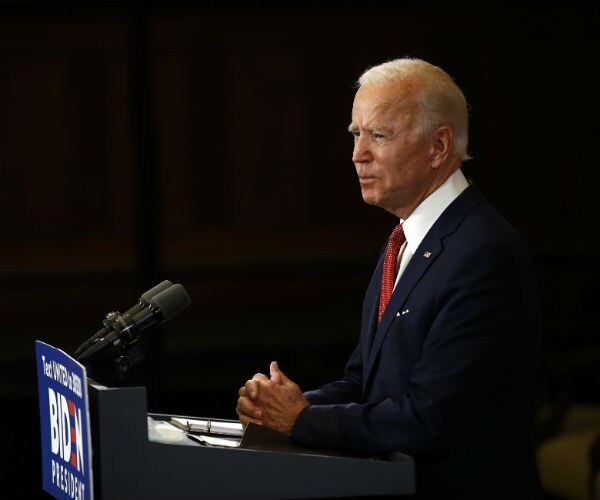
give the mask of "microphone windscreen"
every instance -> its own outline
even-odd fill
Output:
[[[167,289],[174,285],[170,280],[165,280],[141,295],[141,299],[145,300],[147,302],[151,300],[154,296]]]
[[[154,296],[150,301],[151,304],[159,309],[162,315],[164,321],[169,320],[190,305],[191,300],[183,286],[179,284],[175,284]]]

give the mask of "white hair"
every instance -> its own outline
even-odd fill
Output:
[[[405,57],[386,62],[368,69],[361,75],[357,82],[358,86],[398,81],[408,81],[415,82],[419,88],[415,96],[416,103],[420,110],[419,123],[420,134],[429,135],[435,128],[442,124],[449,124],[453,131],[453,152],[463,161],[472,158],[467,154],[468,136],[468,113],[466,100],[463,93],[450,76],[440,68],[423,60],[414,58]]]

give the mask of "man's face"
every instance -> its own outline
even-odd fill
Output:
[[[421,135],[417,129],[417,109],[412,100],[415,90],[415,85],[408,82],[387,82],[380,84],[370,84],[362,86],[356,93],[352,111],[352,122],[349,129],[354,137],[354,148],[352,160],[356,168],[364,201],[382,208],[402,218],[406,218],[429,193],[436,173],[430,167],[433,150],[431,137]]]

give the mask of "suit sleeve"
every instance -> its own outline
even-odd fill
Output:
[[[300,413],[292,431],[292,441],[305,446],[326,447],[370,454],[402,451],[416,456],[443,452],[454,444],[480,418],[496,418],[500,422],[508,422],[520,408],[526,411],[533,396],[523,387],[529,387],[535,369],[540,315],[529,257],[522,246],[511,243],[484,245],[463,252],[451,262],[440,262],[436,274],[437,288],[429,300],[421,356],[411,369],[409,383],[404,390],[392,396],[376,400],[361,401],[354,386],[362,381],[355,375],[309,395],[310,405]],[[358,354],[356,350],[350,363],[350,373],[355,373]],[[343,395],[353,394],[354,398],[332,396],[341,386]]]

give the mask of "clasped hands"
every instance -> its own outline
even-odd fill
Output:
[[[240,421],[245,425],[253,423],[267,427],[286,434],[290,435],[294,424],[298,415],[308,404],[299,386],[293,382],[279,369],[276,361],[270,363],[270,378],[261,373],[257,373],[240,388],[238,392],[239,396],[236,409]]]

